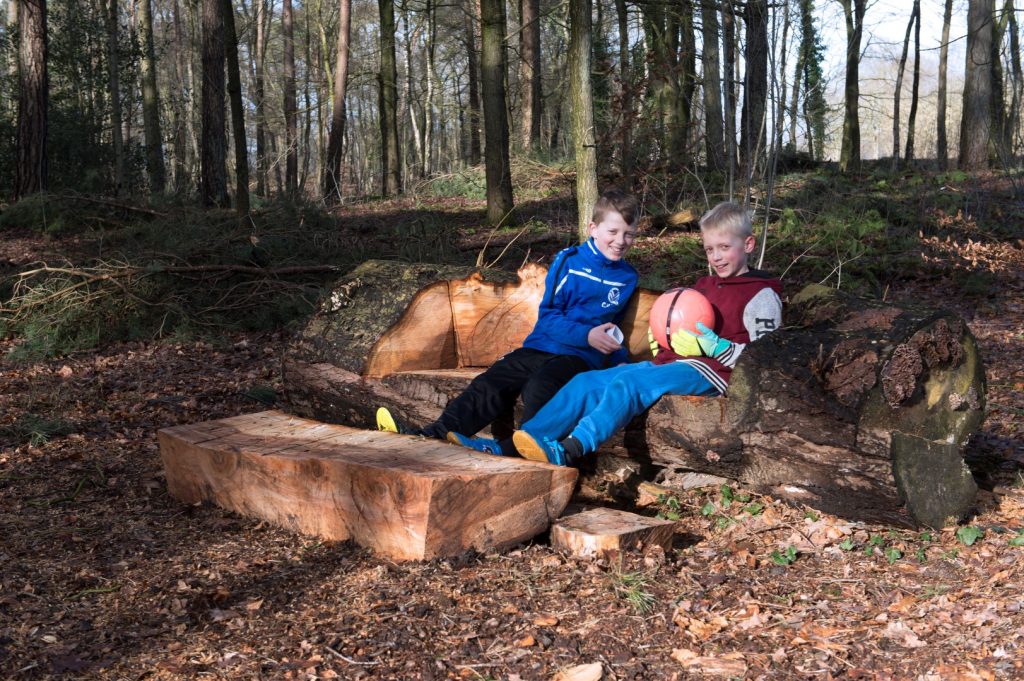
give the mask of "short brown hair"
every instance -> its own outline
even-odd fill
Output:
[[[603,221],[607,213],[611,211],[618,212],[626,223],[632,226],[636,224],[639,218],[640,209],[639,200],[632,194],[618,188],[613,187],[606,190],[601,194],[594,206],[592,217],[592,222],[598,224]]]
[[[699,224],[702,232],[721,229],[727,230],[735,236],[743,239],[753,234],[753,229],[750,211],[734,202],[721,202],[704,214],[701,218]]]

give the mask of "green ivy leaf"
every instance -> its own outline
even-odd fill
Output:
[[[976,541],[984,536],[984,531],[972,525],[959,528],[956,532],[956,537],[964,546],[972,546]]]
[[[1024,546],[1024,528],[1018,532],[1018,534],[1009,540],[1009,545],[1017,547]]]
[[[844,551],[851,551],[854,547],[854,543],[852,538],[848,537],[837,546]]]
[[[918,548],[915,554],[915,556],[919,563],[923,563],[927,562],[926,552],[925,552],[924,548]]]
[[[759,515],[763,510],[763,505],[755,502],[748,505],[743,509],[745,511],[752,516]]]
[[[900,550],[894,547],[889,547],[883,552],[889,564],[893,564],[903,556]]]
[[[726,484],[721,484],[720,491],[723,501],[727,502],[727,503],[732,501],[734,497],[732,488]]]
[[[804,517],[814,522],[818,521],[820,516],[815,512],[811,510],[806,510],[804,513]]]
[[[707,502],[700,510],[701,514],[706,517],[713,515],[716,511],[715,505],[711,502]]]
[[[795,562],[798,554],[794,546],[788,546],[783,553],[775,549],[770,555],[771,560],[778,565],[783,566],[787,566]]]

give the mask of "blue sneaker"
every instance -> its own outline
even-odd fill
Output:
[[[516,430],[513,435],[513,442],[520,455],[527,459],[562,466],[569,466],[571,462],[564,448],[560,442],[546,437],[538,439],[524,430]]]
[[[498,442],[492,438],[480,437],[476,438],[463,435],[453,431],[448,431],[446,438],[448,442],[480,452],[500,456],[504,455]]]

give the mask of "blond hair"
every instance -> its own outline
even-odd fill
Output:
[[[734,202],[721,202],[705,213],[701,218],[699,223],[702,233],[715,230],[727,230],[733,235],[743,239],[753,234],[751,212]]]

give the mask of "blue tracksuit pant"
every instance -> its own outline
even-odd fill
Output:
[[[522,424],[521,428],[537,439],[546,438],[559,441],[570,435],[582,442],[585,452],[593,452],[635,416],[650,408],[662,395],[671,394],[706,396],[718,395],[719,391],[694,368],[682,362],[656,365],[648,361],[578,374],[567,384],[529,420]]]

